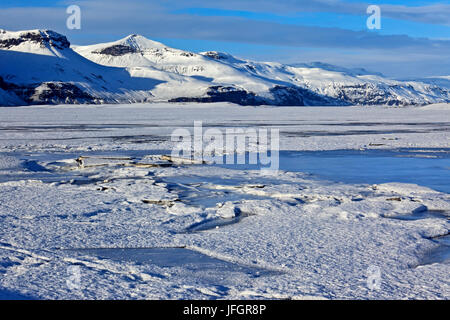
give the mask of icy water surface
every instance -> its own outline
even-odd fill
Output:
[[[280,151],[279,156],[279,164],[280,170],[296,172],[304,172],[313,174],[316,178],[345,183],[355,183],[374,184],[394,182],[409,183],[427,187],[441,192],[450,193],[450,149],[401,149],[399,150],[345,150],[312,152],[304,151]],[[448,235],[434,240],[438,246],[431,251],[426,253],[420,260],[421,265],[437,263],[450,263],[450,239]],[[401,220],[410,221],[431,218],[449,219],[449,212],[427,211],[400,217]],[[232,165],[231,167],[238,169],[254,169],[260,166],[242,165]],[[229,168],[230,165],[223,165]]]
[[[322,151],[279,151],[279,169],[284,171],[301,172],[312,174],[315,178],[345,183],[372,184],[395,182],[416,184],[422,186],[428,187],[441,192],[450,193],[450,149],[401,149],[397,150],[344,150]],[[45,166],[52,161],[57,162],[61,159],[75,159],[81,154],[57,153],[46,153],[20,154],[8,153],[7,156],[16,158],[21,164],[16,175],[13,170],[6,174],[4,170],[0,170],[0,182],[24,179],[37,179],[48,182],[54,182],[77,178],[82,180],[83,176],[80,172],[56,170]],[[139,157],[151,154],[170,154],[170,151],[151,151],[142,150],[126,152],[116,151],[87,153],[83,156],[106,156]],[[262,165],[237,164],[229,165],[225,163],[218,166],[239,170],[259,169]]]
[[[310,173],[321,179],[345,183],[354,183],[375,184],[392,182],[411,183],[431,188],[438,191],[450,193],[450,149],[401,149],[399,150],[346,150],[324,151],[279,151],[279,170]],[[230,167],[238,169],[254,169],[260,167],[256,165],[222,165],[226,167]]]
[[[375,184],[393,182],[410,183],[431,188],[440,192],[450,193],[450,149],[400,149],[396,150],[343,150],[321,151],[279,151],[279,169],[284,171],[301,172],[312,174],[315,178],[329,180],[342,183]],[[24,179],[37,179],[50,182],[54,182],[82,176],[79,172],[67,171],[63,172],[53,170],[42,165],[42,162],[60,161],[59,159],[76,159],[81,154],[57,153],[16,154],[9,153],[5,155],[14,157],[21,161],[21,170],[25,169],[27,174],[18,173],[5,175],[0,171],[0,181],[4,181]],[[84,156],[106,156],[139,157],[151,154],[170,154],[170,151],[155,150],[149,151],[143,150],[123,152],[119,151],[85,153]],[[224,164],[219,166],[238,170],[259,169],[261,165],[237,164],[230,165]]]
[[[347,183],[367,183],[372,184],[394,182],[413,183],[440,191],[450,193],[450,150],[416,150],[410,149],[397,151],[385,150],[377,150],[355,151],[351,150],[341,151],[325,151],[318,153],[299,153],[293,152],[281,153],[280,164],[282,170],[295,171],[305,171],[332,180]]]
[[[441,263],[450,264],[450,236],[448,233],[447,235],[433,239],[438,245],[438,246],[424,255],[419,263],[422,265],[437,263]]]

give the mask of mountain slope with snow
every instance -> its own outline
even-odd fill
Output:
[[[386,104],[391,105],[424,104],[449,101],[448,91],[443,90],[434,84],[395,81],[383,78],[380,73],[371,73],[363,69],[348,69],[321,63],[286,65],[278,63],[263,63],[239,59],[228,54],[212,51],[198,54],[171,48],[138,35],[132,35],[118,41],[90,46],[77,47],[76,51],[87,58],[103,65],[129,68],[131,74],[135,74],[135,69],[152,68],[209,81],[214,88],[224,91],[224,86],[228,90],[242,93],[249,92],[254,94],[253,100],[256,104],[262,101],[269,104],[308,105]],[[208,93],[209,97],[204,97],[193,99],[176,99],[184,101],[209,101],[212,94],[217,94],[217,89]],[[141,72],[141,77],[146,74]]]
[[[0,101],[4,104],[16,104],[17,100],[24,104],[88,103],[136,102],[152,97],[149,89],[161,82],[151,78],[132,78],[124,69],[102,66],[84,58],[72,50],[69,43],[65,37],[51,31],[43,30],[32,30],[20,32],[12,32],[0,31],[0,88],[8,93],[14,100],[3,95]]]
[[[237,58],[225,53],[210,51],[199,54],[172,48],[138,35],[132,35],[114,42],[85,46],[71,47],[65,36],[46,30],[36,30],[13,32],[0,30],[0,105],[79,103],[124,103],[165,101],[174,102],[231,102],[243,105],[355,105],[420,105],[450,101],[450,89],[439,82],[425,81],[397,81],[384,78],[381,74],[368,72],[363,69],[348,69],[320,63],[288,65],[272,62],[256,62]]]

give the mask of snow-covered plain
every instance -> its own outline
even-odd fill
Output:
[[[349,184],[320,180],[306,172],[279,171],[274,175],[262,175],[259,170],[241,170],[204,164],[171,164],[157,158],[173,149],[170,134],[177,128],[192,128],[194,121],[203,121],[203,128],[252,127],[280,128],[280,149],[288,151],[362,149],[387,149],[410,148],[448,154],[450,147],[450,105],[446,104],[410,108],[374,107],[245,107],[228,104],[143,104],[138,105],[64,106],[40,106],[0,109],[0,298],[63,299],[266,299],[337,299],[448,299],[450,295],[450,270],[448,254],[450,195],[417,185],[396,183],[376,184]],[[373,288],[366,282],[374,266],[381,271],[380,288]],[[84,155],[84,167],[75,161]],[[73,266],[78,268],[80,278],[75,277]]]

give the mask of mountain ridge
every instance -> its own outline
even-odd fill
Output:
[[[65,36],[50,30],[7,31],[0,29],[0,105],[15,105],[77,103],[124,103],[168,101],[173,102],[229,102],[245,105],[301,106],[306,105],[334,105],[341,106],[357,104],[364,105],[422,105],[434,103],[450,102],[450,88],[439,85],[449,79],[422,81],[401,81],[384,78],[382,74],[365,70],[361,68],[350,69],[318,62],[307,64],[283,64],[275,62],[258,62],[234,57],[227,53],[212,51],[197,53],[176,49],[146,38],[141,35],[133,34],[116,41],[85,46],[72,46]]]

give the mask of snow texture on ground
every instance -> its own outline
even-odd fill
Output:
[[[329,150],[369,148],[449,148],[450,105],[413,108],[257,108],[218,104],[214,105],[164,105],[0,108],[0,298],[21,299],[321,299],[448,299],[450,295],[449,259],[437,259],[447,241],[449,230],[450,195],[417,185],[396,183],[374,184],[348,184],[319,180],[307,173],[280,171],[274,175],[264,175],[258,170],[239,170],[208,165],[171,163],[159,157],[171,151],[170,133],[177,127],[191,128],[194,120],[203,120],[203,127],[264,126],[280,128],[281,150]],[[374,266],[380,270],[380,288],[372,289],[368,283]],[[82,166],[75,160],[80,156],[86,157]]]

